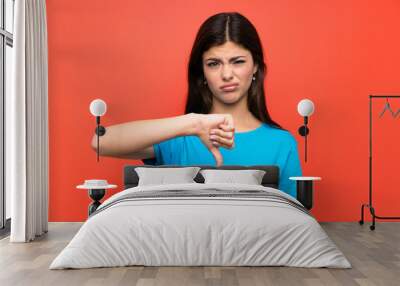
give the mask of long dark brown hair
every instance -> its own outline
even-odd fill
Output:
[[[247,105],[249,110],[257,119],[274,127],[283,129],[279,124],[272,120],[268,112],[266,105],[264,89],[264,80],[266,73],[266,67],[264,60],[262,45],[257,32],[255,28],[247,18],[236,12],[230,13],[222,13],[216,14],[208,18],[201,26],[196,36],[191,52],[188,67],[188,92],[185,113],[197,113],[208,114],[211,110],[213,98],[210,89],[204,84],[205,76],[204,78],[202,59],[203,53],[212,47],[221,45],[229,40],[245,48],[251,53],[254,63],[258,65],[257,71],[248,92],[248,98]]]

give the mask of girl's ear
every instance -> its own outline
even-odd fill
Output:
[[[258,64],[255,64],[253,70],[253,74],[255,74],[258,70]]]

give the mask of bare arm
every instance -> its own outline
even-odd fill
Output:
[[[99,137],[99,148],[101,156],[107,156],[132,159],[144,159],[154,157],[153,144],[178,136],[193,135],[197,133],[198,123],[198,119],[193,113],[172,117],[158,119],[144,120],[133,121],[106,127],[106,134]],[[92,148],[96,151],[97,143],[97,136],[94,134],[91,144]]]
[[[192,113],[174,117],[158,119],[134,121],[111,126],[107,127],[105,135],[99,137],[99,148],[101,156],[107,156],[131,159],[145,159],[154,157],[154,150],[152,145],[168,139],[180,136],[192,135],[196,135],[210,151],[214,157],[218,166],[222,165],[223,159],[218,147],[233,148],[234,144],[234,125],[232,116],[229,114],[201,114]],[[95,134],[92,139],[92,148],[96,151],[97,141],[97,137]]]

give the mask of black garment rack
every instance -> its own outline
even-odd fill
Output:
[[[389,220],[393,220],[400,219],[400,217],[396,217],[378,216],[373,206],[372,193],[372,107],[373,99],[381,99],[396,98],[400,98],[400,95],[369,95],[369,204],[362,204],[361,209],[361,220],[359,221],[360,225],[364,225],[364,208],[369,208],[372,219],[372,225],[370,225],[370,229],[373,230],[375,229],[375,219]]]

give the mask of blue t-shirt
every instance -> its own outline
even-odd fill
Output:
[[[296,198],[296,182],[288,179],[292,176],[301,176],[302,172],[298,152],[296,140],[290,132],[273,127],[266,123],[262,123],[258,128],[249,131],[241,132],[235,132],[234,139],[235,145],[234,149],[219,148],[221,154],[223,158],[223,165],[275,165],[279,166],[279,189],[291,195]],[[146,164],[153,165],[209,165],[216,166],[216,161],[212,154],[199,138],[195,135],[180,136],[169,139],[153,145],[155,158],[141,160]]]

